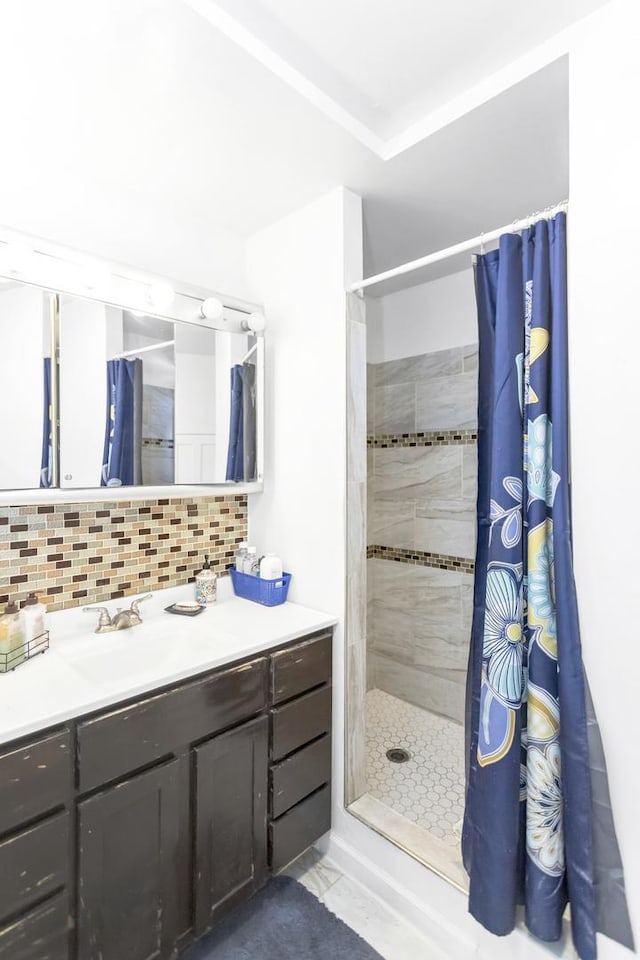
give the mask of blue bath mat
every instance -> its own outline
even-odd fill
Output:
[[[235,910],[214,929],[181,955],[180,960],[322,960],[342,958],[346,960],[382,960],[381,956],[302,885],[289,877],[279,876],[272,879],[265,888]]]

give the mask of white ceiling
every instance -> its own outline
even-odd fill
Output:
[[[367,128],[372,137],[363,137],[364,142],[373,143],[378,136],[381,155],[388,155],[391,139],[544,42],[604,4],[605,0],[539,0],[535,3],[515,3],[511,0],[484,0],[480,3],[456,0],[303,0],[184,0],[218,28],[275,70],[274,56],[298,72],[352,117],[351,132],[357,136]],[[287,77],[295,86],[295,77]]]
[[[208,285],[207,263],[264,226],[342,183],[365,199],[367,273],[372,273],[496,226],[567,196],[567,62],[560,60],[468,113],[407,149],[385,154],[365,144],[408,122],[530,45],[597,5],[596,0],[545,0],[536,4],[535,31],[525,4],[487,0],[480,6],[461,1],[436,4],[405,0],[386,3],[358,0],[253,0],[225,0],[234,17],[208,0],[25,0],[2,6],[0,21],[0,86],[11,93],[3,102],[3,149],[0,153],[0,223],[64,242],[87,235],[86,250],[114,258],[115,237],[125,238],[139,266],[157,270],[142,261],[146,249],[160,250],[179,278]]]

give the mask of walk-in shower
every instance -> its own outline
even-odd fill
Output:
[[[351,756],[346,796],[350,810],[463,889],[467,884],[460,857],[460,832],[464,806],[464,700],[473,600],[476,517],[477,365],[476,319],[472,270],[467,270],[373,300],[350,299],[350,446],[367,447],[364,475],[353,476],[359,458],[350,456],[349,513],[350,543],[355,545],[357,517],[362,516],[366,610],[350,603],[349,641],[351,677],[360,671],[363,690],[360,717],[350,704]],[[356,617],[364,619],[359,642]],[[355,593],[359,570],[355,569],[352,589]],[[365,661],[358,665],[358,641]]]

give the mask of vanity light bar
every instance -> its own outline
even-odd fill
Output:
[[[140,314],[154,316],[164,319],[203,324],[209,328],[237,332],[248,329],[243,324],[252,314],[260,314],[259,305],[233,297],[220,296],[210,297],[200,288],[182,284],[179,293],[164,279],[145,276],[121,267],[85,257],[43,241],[26,241],[21,235],[3,231],[4,237],[0,235],[0,283],[17,281],[61,293],[99,301]],[[209,304],[209,310],[205,313],[204,304]]]

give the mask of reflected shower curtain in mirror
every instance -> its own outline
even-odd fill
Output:
[[[231,369],[231,392],[229,440],[226,473],[226,480],[238,482],[244,480],[244,425],[243,402],[243,368],[241,364],[236,364]]]
[[[596,958],[596,929],[630,946],[632,942],[621,864],[606,783],[606,768],[583,668],[572,560],[568,436],[566,241],[566,216],[563,212],[522,232],[501,237],[499,249],[476,259],[476,290],[479,327],[478,532],[473,622],[467,686],[467,790],[462,844],[464,862],[470,878],[469,910],[494,934],[505,935],[514,928],[516,904],[524,904],[526,925],[534,935],[549,942],[560,938],[565,905],[570,899],[573,940],[582,960]]]
[[[142,384],[142,360],[114,359],[107,362],[107,407],[101,483],[102,486],[137,485],[142,483],[141,460]]]
[[[242,400],[243,414],[243,480],[251,481],[256,479],[256,438],[257,434],[256,425],[256,366],[252,363],[243,363],[243,381]]]
[[[50,488],[53,481],[53,453],[51,391],[51,358],[46,356],[43,360],[43,421],[40,484],[40,488]]]

